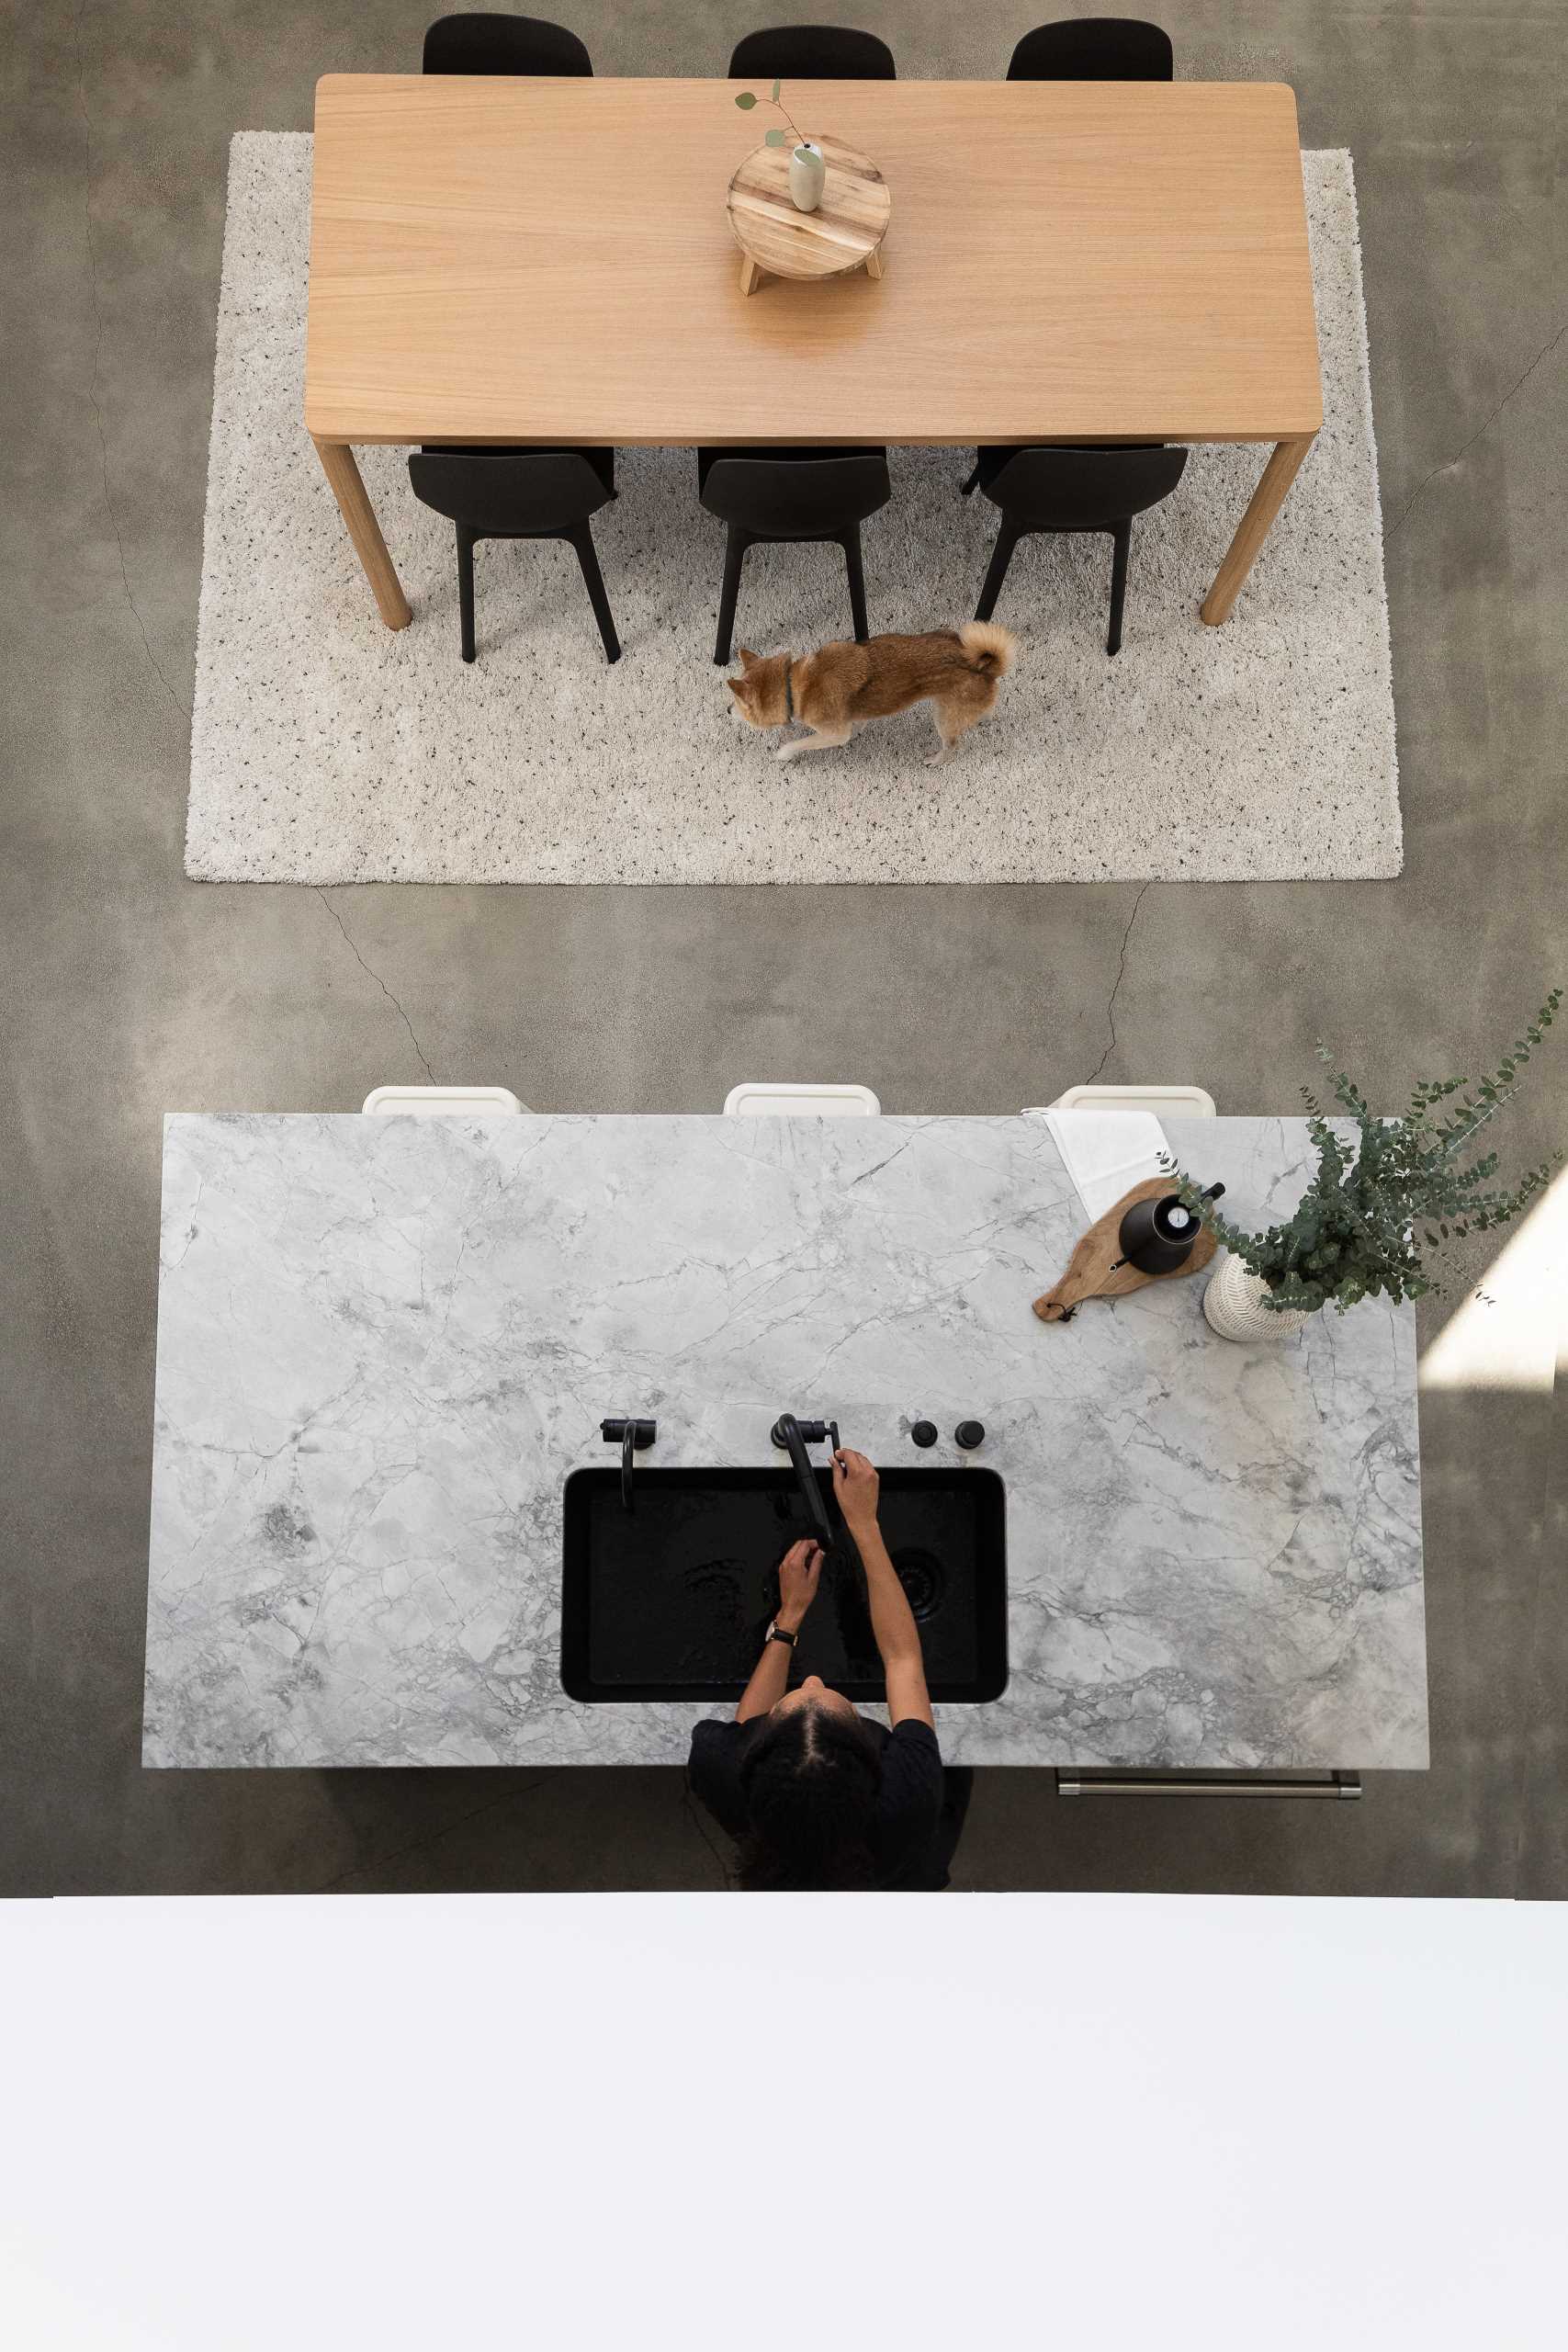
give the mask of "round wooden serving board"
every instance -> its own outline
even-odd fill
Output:
[[[1201,1270],[1212,1261],[1217,1247],[1214,1234],[1201,1227],[1185,1264],[1169,1273],[1150,1276],[1129,1265],[1114,1265],[1121,1253],[1119,1237],[1121,1221],[1128,1207],[1139,1200],[1164,1195],[1172,1189],[1168,1179],[1153,1179],[1134,1186],[1081,1236],[1075,1248],[1066,1273],[1054,1288],[1033,1302],[1033,1313],[1045,1322],[1067,1320],[1087,1297],[1124,1295],[1150,1283],[1178,1279]]]
[[[742,292],[750,294],[761,273],[795,279],[825,279],[864,268],[874,278],[882,276],[879,249],[890,219],[891,195],[876,166],[863,154],[829,135],[815,136],[826,166],[824,194],[816,212],[797,211],[788,191],[791,146],[759,146],[740,164],[730,184],[727,207],[730,227],[744,257],[741,277]]]

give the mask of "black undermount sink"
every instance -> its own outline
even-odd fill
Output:
[[[792,1542],[811,1533],[801,1487],[790,1468],[637,1468],[631,1512],[623,1504],[621,1473],[610,1466],[576,1469],[564,1487],[561,1681],[570,1698],[586,1702],[714,1702],[739,1698],[779,1599],[778,1563]],[[936,1701],[977,1702],[998,1698],[1008,1681],[1004,1487],[992,1470],[960,1465],[882,1469],[879,1516],[883,1535],[919,1623],[930,1694]],[[832,1503],[830,1476],[816,1474],[838,1538],[795,1654],[792,1679],[814,1673],[855,1701],[880,1702],[886,1691],[870,1622],[863,1573]]]

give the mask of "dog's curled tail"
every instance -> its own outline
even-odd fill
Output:
[[[1012,666],[1017,651],[1017,639],[1008,629],[988,622],[971,621],[959,628],[958,635],[969,666],[982,675],[996,678],[1005,676]]]

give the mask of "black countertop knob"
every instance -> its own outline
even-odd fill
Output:
[[[939,1433],[936,1425],[929,1419],[920,1419],[912,1424],[908,1433],[912,1442],[917,1446],[926,1450],[937,1442]]]
[[[976,1419],[966,1419],[958,1424],[954,1431],[954,1441],[962,1450],[970,1451],[976,1449],[983,1443],[986,1435],[985,1425]]]

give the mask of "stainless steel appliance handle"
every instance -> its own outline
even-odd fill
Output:
[[[1155,1777],[1117,1777],[1105,1771],[1056,1770],[1057,1794],[1063,1798],[1103,1795],[1153,1797],[1176,1796],[1359,1800],[1363,1794],[1359,1773],[1338,1770],[1320,1779],[1290,1780],[1209,1773],[1172,1774]]]

